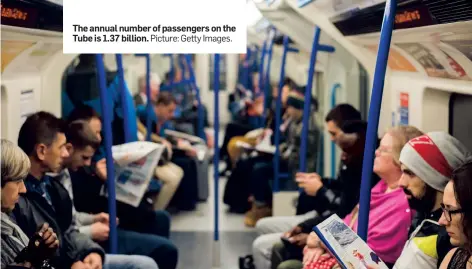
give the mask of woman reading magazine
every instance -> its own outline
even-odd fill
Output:
[[[378,149],[376,150],[373,171],[382,179],[372,189],[369,215],[368,238],[367,243],[372,250],[390,267],[398,258],[407,239],[409,227],[413,218],[413,212],[410,210],[407,199],[402,189],[398,187],[398,182],[402,174],[399,161],[399,156],[402,148],[410,139],[422,135],[422,132],[414,127],[408,126],[399,126],[391,129],[385,134],[381,141]],[[305,269],[314,268],[320,268],[319,263],[333,262],[334,258],[325,250],[316,234],[312,232],[309,237],[304,252],[303,264]],[[352,212],[344,218],[344,222],[357,233],[358,226],[358,206],[356,206]],[[324,268],[336,268],[335,266]]]

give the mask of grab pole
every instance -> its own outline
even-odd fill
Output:
[[[147,98],[146,109],[146,124],[147,130],[146,137],[146,141],[151,141],[152,125],[152,119],[151,115],[154,113],[153,108],[153,103],[151,98],[150,87],[150,74],[151,70],[150,55],[148,54],[138,54],[135,56],[140,57],[144,57],[146,62],[146,71],[145,75],[146,81],[146,94]]]
[[[371,99],[369,111],[366,138],[362,171],[362,177],[360,193],[360,201],[358,231],[358,235],[367,243],[370,204],[371,190],[371,181],[373,166],[375,149],[378,137],[378,128],[383,90],[392,34],[396,10],[396,0],[387,0],[385,6],[384,16],[381,29],[379,49],[376,62]]]
[[[276,103],[275,114],[276,112],[275,119],[275,127],[274,142],[276,151],[275,152],[273,160],[274,174],[274,179],[273,192],[279,192],[280,189],[279,180],[281,178],[280,173],[280,162],[279,164],[280,156],[280,152],[279,148],[280,140],[281,111],[282,103],[282,89],[284,85],[285,75],[285,70],[287,54],[289,52],[299,52],[298,49],[289,47],[289,37],[285,34],[283,41],[283,51],[278,89],[278,93]]]
[[[214,125],[214,152],[213,159],[214,167],[214,204],[215,202],[214,211],[215,211],[214,218],[214,234],[213,257],[213,268],[220,268],[220,257],[219,234],[219,172],[217,168],[219,161],[219,99],[219,94],[220,64],[220,54],[215,54],[214,59]]]
[[[123,112],[124,128],[124,134],[125,142],[128,143],[132,141],[132,137],[130,131],[129,124],[130,126],[130,120],[128,116],[128,104],[127,99],[126,97],[128,93],[126,91],[124,75],[123,66],[122,54],[116,54],[116,60],[119,82],[119,89],[121,100]]]
[[[191,86],[195,89],[198,106],[198,128],[197,132],[199,137],[205,141],[207,141],[206,136],[204,130],[204,112],[200,94],[200,90],[196,82],[195,75],[192,63],[192,59],[190,54],[186,54],[185,57],[186,62],[189,73],[190,78],[189,79]],[[219,81],[219,76],[218,78],[218,83]],[[181,71],[184,72],[184,70]],[[218,59],[219,61],[219,56]]]
[[[306,172],[307,141],[309,125],[310,113],[312,90],[314,78],[315,68],[317,57],[318,51],[332,53],[336,50],[333,46],[319,44],[321,32],[320,28],[316,25],[315,30],[310,59],[308,78],[306,87],[305,92],[305,97],[303,117],[303,122],[301,138],[300,155],[300,172]]]
[[[335,142],[333,141],[331,141],[331,176],[332,178],[336,178],[336,149]],[[333,109],[335,107],[336,103],[336,97],[337,89],[341,87],[342,86],[338,83],[335,83],[332,88],[331,91],[331,109]]]
[[[101,105],[104,136],[104,141],[106,157],[107,182],[108,200],[109,222],[110,227],[109,236],[109,245],[111,254],[116,254],[118,250],[117,237],[116,210],[115,180],[114,165],[112,151],[112,143],[113,139],[112,135],[111,118],[109,107],[108,105],[109,101],[109,95],[107,94],[106,75],[102,54],[96,54],[95,57],[96,61],[97,75],[100,92],[100,101]]]

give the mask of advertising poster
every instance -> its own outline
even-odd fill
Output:
[[[399,121],[399,125],[408,125],[409,123],[409,94],[407,93],[401,92],[400,95],[400,100],[399,115],[400,117]]]
[[[442,41],[447,44],[448,44],[456,49],[466,56],[468,59],[472,61],[472,40],[456,40],[454,41]]]
[[[396,71],[413,72],[417,72],[417,69],[402,55],[396,50],[394,49],[390,49],[389,53],[388,64],[389,68]],[[371,51],[377,54],[378,49],[378,45],[370,45],[366,47]]]
[[[404,51],[408,53],[423,66],[428,76],[433,77],[452,79],[470,80],[465,71],[452,57],[443,51],[438,47],[431,44],[407,43],[401,43],[395,45],[404,50]]]

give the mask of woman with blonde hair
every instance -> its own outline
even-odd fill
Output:
[[[14,209],[21,193],[25,193],[26,189],[23,180],[28,175],[31,165],[29,158],[18,146],[7,140],[1,138],[1,247],[2,251],[1,256],[1,268],[13,269],[16,268],[48,268],[47,258],[54,254],[56,249],[59,245],[56,235],[47,223],[43,224],[36,233],[31,241],[16,223],[12,220],[8,214]]]
[[[410,208],[405,194],[398,184],[402,175],[399,158],[403,146],[411,139],[419,136],[423,134],[420,130],[412,126],[397,126],[388,130],[383,137],[378,148],[375,153],[375,157],[373,171],[382,179],[372,188],[370,205],[367,243],[378,256],[387,264],[393,265],[399,256],[408,237],[408,231],[414,216]],[[327,254],[316,234],[312,232],[309,237],[304,252],[303,262],[306,268],[313,268],[321,255],[327,255]],[[358,226],[358,214],[359,206],[356,206],[352,212],[344,218],[344,222],[357,232]]]

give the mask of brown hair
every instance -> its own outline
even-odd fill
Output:
[[[413,126],[396,126],[389,129],[385,132],[389,134],[394,138],[393,141],[392,153],[395,163],[400,166],[400,162],[399,159],[401,151],[405,144],[410,140],[416,137],[423,135],[424,133],[417,128]]]
[[[452,178],[454,190],[455,197],[463,212],[462,223],[462,228],[464,233],[466,237],[466,244],[465,249],[472,255],[472,161],[470,160],[454,170]]]
[[[169,92],[162,92],[160,93],[159,93],[158,97],[155,103],[155,105],[163,105],[167,106],[173,103],[175,104],[176,102],[176,100],[173,95]]]
[[[87,122],[83,120],[78,120],[70,123],[66,132],[66,136],[67,142],[72,144],[75,148],[79,149],[83,149],[87,147],[87,146],[91,146],[92,148],[97,149],[100,145],[100,141]]]

